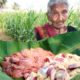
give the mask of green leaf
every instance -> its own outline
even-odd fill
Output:
[[[0,41],[0,57],[1,55],[0,60],[1,60],[6,56],[8,56],[23,49],[28,48],[28,44],[24,42],[21,42],[17,41],[19,42],[15,41]]]
[[[42,47],[44,49],[49,50],[56,54],[60,53],[61,52],[71,52],[76,53],[77,51],[76,52],[77,48],[79,50],[80,48],[80,31],[74,31],[76,32],[71,32],[63,34],[61,34],[57,36],[51,38],[40,40],[41,41],[30,42],[26,43],[28,42],[13,41],[0,41],[0,55],[2,58],[9,55],[18,51],[21,51],[22,49],[29,48]],[[79,53],[80,51],[77,52]]]
[[[61,34],[57,36],[46,39],[41,40],[37,42],[38,43],[34,42],[33,41],[33,45],[32,42],[30,48],[31,47],[34,45],[35,46],[34,44],[37,43],[35,44],[39,46],[37,47],[42,47],[44,49],[49,50],[56,54],[63,52],[65,53],[70,52],[75,53],[79,55],[80,55],[79,52],[80,54],[80,31],[76,31],[74,32],[70,32],[63,34]]]
[[[12,78],[15,80],[26,80],[23,78]]]
[[[77,75],[73,78],[70,80],[80,80],[80,74]]]
[[[72,52],[77,49],[79,49],[80,43],[80,31],[74,31],[76,32],[71,32],[59,35],[48,39],[48,43],[50,48],[52,52],[56,53],[65,52]]]
[[[13,80],[13,79],[3,72],[0,71],[0,80]]]

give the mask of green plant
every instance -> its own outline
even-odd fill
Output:
[[[0,71],[0,80],[14,80],[6,74],[4,72]]]
[[[70,25],[75,27],[79,30],[80,30],[79,26],[80,28],[80,10],[75,10],[75,12],[72,8],[69,12],[69,16],[66,23],[68,24],[66,25]]]
[[[80,80],[80,74],[77,75],[73,78],[70,80]]]
[[[14,38],[15,39],[19,41],[29,42],[30,41],[34,40],[34,30],[33,32],[34,28],[34,23],[37,18],[37,14],[36,16],[34,11],[30,11],[27,13],[25,12],[20,14],[20,12],[17,12],[13,14],[11,14],[6,18],[6,22],[5,27],[6,25],[6,30],[7,34]]]
[[[44,23],[48,22],[47,16],[46,13],[40,12],[36,14],[38,15],[38,17],[35,24],[37,26],[41,25],[39,26],[46,24]]]

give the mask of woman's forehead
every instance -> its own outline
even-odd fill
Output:
[[[65,10],[63,9],[68,10],[68,6],[67,6],[64,4],[55,4],[51,6],[50,9],[55,11],[56,10]]]
[[[64,4],[68,6],[68,0],[49,0],[48,5],[48,7],[53,6],[55,4]]]

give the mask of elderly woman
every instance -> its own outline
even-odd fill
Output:
[[[35,28],[35,32],[37,40],[41,40],[41,39],[55,36],[59,34],[61,34],[72,31],[76,31],[76,29],[71,26],[66,26],[65,23],[68,17],[68,1],[66,0],[49,0],[48,4],[48,8],[47,15],[49,22],[44,25],[41,27],[37,27]]]

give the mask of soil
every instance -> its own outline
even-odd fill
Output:
[[[6,41],[10,41],[13,40],[10,36],[6,35],[6,34],[3,29],[0,29],[0,40]]]

